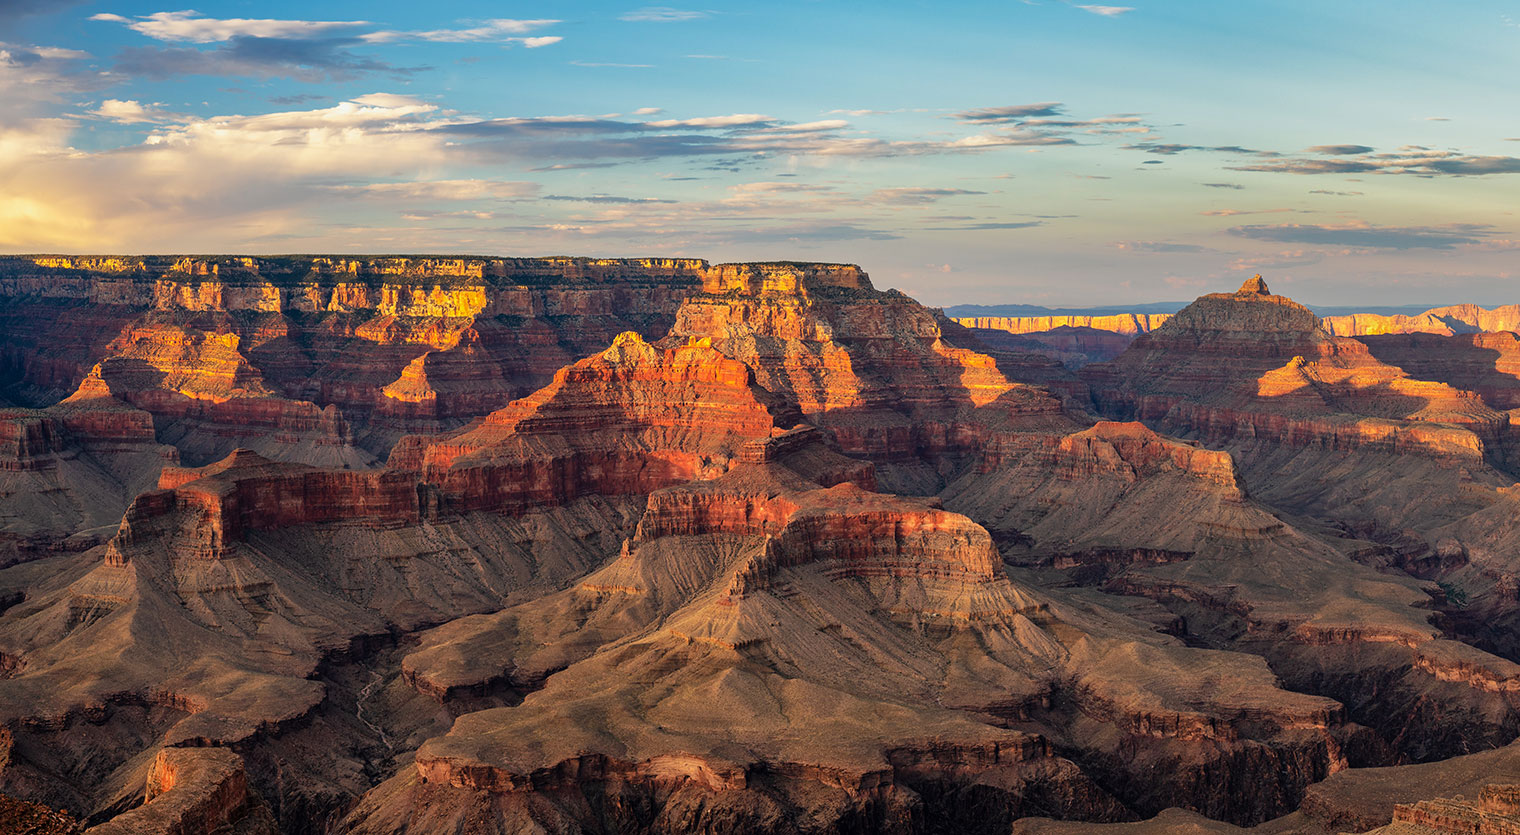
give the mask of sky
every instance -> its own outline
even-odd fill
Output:
[[[434,253],[836,261],[862,264],[879,287],[896,287],[931,305],[1017,303],[1076,306],[1191,299],[1263,272],[1274,290],[1312,304],[1520,303],[1520,0],[1111,0],[1121,6],[1042,0],[931,2],[813,0],[645,6],[630,2],[197,1],[194,8],[121,0],[0,0],[0,253]]]

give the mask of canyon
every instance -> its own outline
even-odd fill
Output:
[[[1255,278],[1169,314],[1050,319],[948,318],[846,264],[639,259],[302,256],[128,257],[0,256],[0,811],[73,832],[118,833],[896,832],[1513,832],[1520,769],[1520,536],[1512,520],[1520,509],[1520,308],[1449,307],[1418,316],[1319,316]]]

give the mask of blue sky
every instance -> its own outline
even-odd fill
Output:
[[[781,2],[641,6],[635,3],[200,2],[192,9],[154,3],[0,0],[0,252],[442,252],[852,261],[929,304],[1017,302],[1074,305],[1185,299],[1263,271],[1277,290],[1316,304],[1514,302],[1520,239],[1520,0],[1453,3],[1125,0],[1131,6],[1036,0],[993,2]]]

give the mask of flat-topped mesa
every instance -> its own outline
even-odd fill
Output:
[[[550,385],[451,435],[403,437],[392,452],[390,466],[420,472],[425,480],[439,485],[452,506],[459,509],[514,509],[563,503],[583,495],[645,493],[689,479],[711,477],[723,472],[746,441],[770,438],[776,425],[796,424],[798,415],[757,386],[750,368],[717,352],[703,339],[652,345],[628,331],[602,352],[560,370]]]
[[[743,295],[758,296],[764,294],[805,295],[807,291],[828,289],[866,291],[875,290],[866,274],[858,265],[842,264],[777,262],[773,263],[735,263],[715,265],[702,271],[702,292],[714,294],[738,293]]]
[[[1400,314],[1390,315],[1362,313],[1325,317],[1324,322],[1326,328],[1338,336],[1365,336],[1391,334],[1422,333],[1447,335],[1520,331],[1520,305],[1511,304],[1489,309],[1473,304],[1462,304],[1433,308],[1414,316]]]
[[[1244,499],[1244,492],[1233,459],[1228,452],[1205,449],[1197,445],[1165,438],[1138,422],[1100,421],[1089,429],[1062,437],[1051,459],[1051,466],[1074,477],[1099,474],[1120,475],[1128,479],[1139,479],[1173,468],[1225,488],[1237,499]]]
[[[106,557],[109,563],[122,564],[130,558],[130,544],[138,534],[140,524],[182,510],[198,521],[181,526],[178,541],[200,558],[219,559],[226,555],[230,545],[248,531],[343,521],[379,526],[419,523],[423,516],[423,505],[414,473],[388,470],[326,470],[299,464],[272,461],[250,450],[238,449],[214,464],[196,468],[164,467],[156,491],[140,495],[128,511]]]

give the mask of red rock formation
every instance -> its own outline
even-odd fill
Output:
[[[396,445],[390,466],[419,471],[427,482],[438,485],[453,507],[467,509],[489,508],[515,512],[531,506],[561,504],[582,495],[644,493],[687,480],[720,474],[744,442],[769,438],[779,415],[786,426],[794,421],[757,386],[749,367],[724,357],[701,339],[665,347],[651,346],[631,331],[618,337],[610,348],[560,371],[551,385],[490,415],[463,431],[439,437],[408,437]]]
[[[278,830],[257,797],[251,797],[242,758],[227,748],[163,748],[155,757],[148,773],[144,804],[87,830],[87,835],[212,835],[234,825],[239,833],[272,835]]]
[[[1326,317],[1324,321],[1326,329],[1338,336],[1365,336],[1387,334],[1424,333],[1450,336],[1456,334],[1489,333],[1520,330],[1520,305],[1506,305],[1491,310],[1470,304],[1434,308],[1416,316],[1398,315],[1356,314]]]
[[[1399,368],[1378,361],[1361,342],[1329,335],[1312,312],[1284,297],[1269,294],[1258,276],[1235,293],[1205,295],[1153,332],[1141,337],[1117,360],[1081,369],[1102,411],[1159,423],[1171,432],[1194,435],[1212,443],[1252,438],[1290,446],[1320,444],[1340,449],[1361,447],[1481,460],[1487,443],[1497,445],[1508,432],[1508,416],[1491,409],[1477,395],[1437,382],[1411,378]]]
[[[717,350],[750,366],[759,384],[792,403],[812,422],[831,430],[847,453],[868,456],[874,460],[906,462],[921,456],[963,451],[974,438],[964,424],[970,412],[983,406],[997,410],[1001,400],[1019,401],[1019,409],[1043,395],[1042,412],[1061,416],[1061,402],[1044,391],[1013,383],[1000,372],[995,358],[949,343],[933,312],[895,291],[877,292],[859,268],[763,264],[718,266],[708,273],[702,293],[688,298],[677,315],[672,338],[708,337]]]
[[[1013,334],[1039,334],[1055,331],[1060,328],[1089,329],[1130,336],[1134,336],[1154,330],[1171,318],[1169,314],[1119,314],[1106,316],[1068,315],[1017,317],[959,317],[954,320],[969,328],[1000,331]]]

